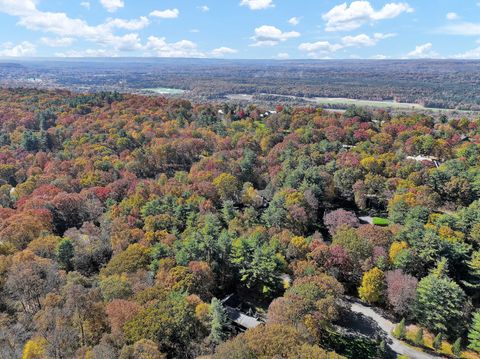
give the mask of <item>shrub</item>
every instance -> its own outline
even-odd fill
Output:
[[[424,335],[423,328],[419,328],[415,336],[414,341],[415,345],[420,346],[424,346]]]
[[[393,332],[393,335],[397,338],[404,340],[406,335],[405,318],[403,318],[400,323],[396,326]]]
[[[457,339],[454,343],[452,347],[452,351],[453,353],[456,357],[460,357],[461,355],[462,350],[461,349],[461,338],[457,338]]]
[[[443,336],[442,337],[442,333],[438,333],[436,337],[434,339],[433,344],[433,348],[437,351],[441,349]]]

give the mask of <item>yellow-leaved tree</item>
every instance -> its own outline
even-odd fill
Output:
[[[383,271],[376,267],[364,273],[362,280],[362,283],[359,289],[359,295],[361,299],[371,304],[377,302],[381,301],[383,295],[385,279],[385,276]]]
[[[23,352],[22,359],[45,359],[47,358],[46,353],[46,349],[47,341],[43,338],[34,338],[27,341],[27,342],[24,347]]]

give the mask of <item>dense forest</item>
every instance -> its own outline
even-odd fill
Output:
[[[379,309],[397,324],[394,335],[410,345],[447,357],[480,358],[480,118],[449,119],[412,114],[393,116],[384,111],[368,111],[354,107],[341,114],[314,108],[237,106],[190,102],[186,100],[112,93],[80,94],[57,90],[0,89],[0,358],[49,359],[266,358],[386,358],[389,344],[381,337],[358,336],[340,325],[348,314],[348,301],[356,300]],[[239,308],[262,323],[245,331],[231,320],[227,308]]]

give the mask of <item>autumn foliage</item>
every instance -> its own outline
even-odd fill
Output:
[[[342,114],[309,107],[278,106],[278,112],[261,117],[268,109],[261,106],[190,102],[186,100],[113,93],[77,94],[59,90],[0,89],[0,358],[192,358],[206,356],[217,358],[331,358],[363,352],[340,346],[332,354],[332,337],[344,314],[345,294],[356,297],[447,338],[462,338],[462,345],[478,350],[478,306],[478,290],[480,283],[480,155],[479,119],[440,119],[422,114],[399,115],[353,108]],[[263,324],[239,334],[238,326],[225,316],[227,305],[255,315]],[[370,215],[385,218],[383,227],[361,223],[359,217]],[[367,344],[376,351],[379,343],[371,341]]]

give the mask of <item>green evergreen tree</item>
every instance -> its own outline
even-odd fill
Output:
[[[415,345],[420,346],[424,346],[424,333],[423,328],[419,328],[414,339],[414,341]]]
[[[405,318],[403,318],[400,322],[395,328],[393,332],[393,334],[395,337],[403,340],[404,339],[406,335]]]
[[[452,347],[452,351],[455,356],[459,358],[461,355],[462,350],[461,345],[461,338],[459,337],[454,343]]]
[[[386,354],[386,344],[384,340],[381,340],[378,347],[378,358],[385,358]]]
[[[257,158],[257,156],[254,151],[253,151],[249,148],[245,148],[243,152],[243,157],[239,164],[240,165],[241,173],[241,179],[245,182],[252,182],[252,180],[255,176],[254,175],[254,171]]]
[[[71,239],[63,239],[62,241],[57,244],[56,251],[57,261],[62,269],[64,269],[70,272],[73,268],[72,258],[74,257],[74,249],[73,245],[70,240]]]
[[[468,267],[468,273],[465,279],[461,281],[463,285],[467,288],[471,290],[476,290],[480,289],[480,251],[473,251],[471,258],[467,263]],[[473,230],[469,236],[476,237],[475,241],[480,242],[480,225],[476,226],[474,234],[472,234]]]
[[[225,331],[227,326],[228,320],[225,310],[223,307],[221,302],[217,298],[213,298],[211,302],[210,309],[210,315],[211,319],[210,324],[210,330],[209,339],[211,343],[217,345],[224,341],[226,337]]]
[[[459,285],[445,274],[445,262],[442,261],[429,275],[420,280],[417,289],[416,315],[419,323],[423,326],[434,332],[439,332],[458,335],[463,329],[463,324],[467,314],[464,308],[468,308],[466,295]]]
[[[9,145],[11,144],[10,134],[8,133],[0,133],[0,146]]]
[[[442,333],[438,333],[436,337],[434,339],[433,344],[433,348],[437,351],[441,349],[442,345],[443,336]]]
[[[32,131],[26,130],[28,131],[23,132],[22,141],[22,147],[27,151],[34,151],[38,149],[38,140],[34,133]]]
[[[268,243],[267,233],[262,231],[256,231],[247,236],[244,236],[232,242],[231,262],[237,269],[240,277],[240,281],[244,283],[248,289],[255,288],[259,290],[263,293],[268,293],[278,287],[279,283],[279,274],[283,264],[282,258],[277,254],[275,243]]]
[[[284,197],[280,196],[276,196],[270,203],[267,209],[263,212],[262,217],[263,222],[269,227],[280,227],[285,224],[287,217],[287,211],[285,207],[285,201]]]
[[[223,201],[222,210],[222,219],[227,223],[229,223],[234,217],[235,219],[236,211],[234,206],[234,202],[230,200],[225,200],[227,201]]]
[[[51,141],[46,131],[42,130],[39,133],[37,140],[37,144],[39,149],[43,150],[47,150],[51,149],[52,145]]]
[[[477,311],[474,315],[473,317],[473,321],[471,325],[470,330],[468,334],[469,343],[468,348],[480,353],[480,311]]]

